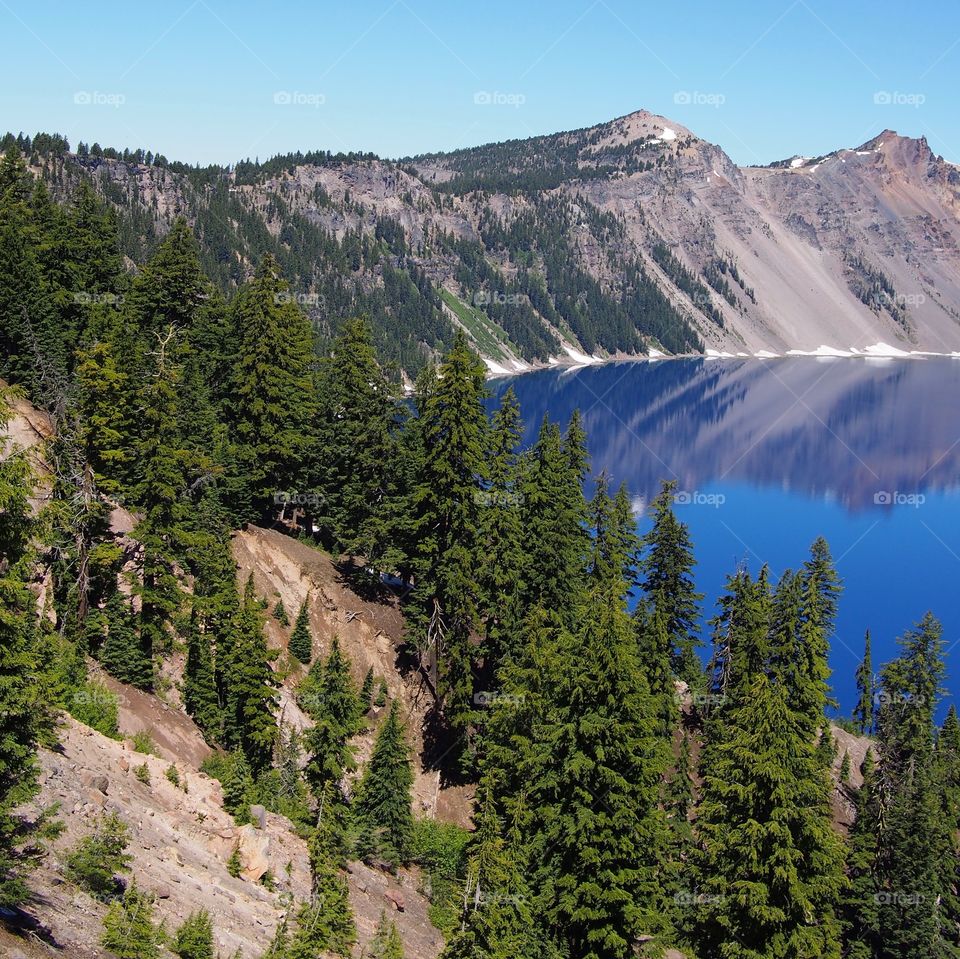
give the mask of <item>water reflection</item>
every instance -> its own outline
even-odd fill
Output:
[[[822,360],[805,357],[763,361],[754,359],[684,360],[612,364],[562,372],[544,371],[492,383],[496,396],[513,384],[531,437],[545,412],[564,423],[576,407],[583,412],[595,472],[605,468],[643,502],[651,496],[664,478],[676,479],[680,489],[693,491],[713,482],[737,482],[798,492],[812,498],[835,500],[851,511],[885,509],[882,493],[908,495],[960,486],[960,362],[948,359],[894,361]]]

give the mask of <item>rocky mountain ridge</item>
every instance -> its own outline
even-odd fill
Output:
[[[228,292],[268,248],[280,256],[299,299],[325,335],[340,316],[367,310],[378,327],[381,349],[408,372],[463,326],[496,372],[514,372],[551,362],[582,363],[613,355],[714,351],[737,353],[864,349],[879,342],[906,351],[960,351],[960,169],[932,152],[927,141],[885,131],[860,146],[815,158],[797,157],[764,167],[738,167],[723,150],[666,117],[640,111],[584,130],[391,161],[349,155],[297,154],[255,164],[200,169],[87,147],[33,156],[34,166],[62,196],[87,176],[119,210],[126,249],[134,261],[182,214],[195,224],[211,271]]]

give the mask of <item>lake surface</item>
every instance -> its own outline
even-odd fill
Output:
[[[565,424],[576,407],[583,413],[594,474],[606,470],[615,486],[625,482],[640,515],[665,478],[678,481],[677,513],[690,527],[696,550],[698,590],[705,593],[703,622],[712,616],[727,575],[744,563],[755,573],[766,562],[774,578],[805,561],[810,543],[819,535],[827,537],[845,587],[831,654],[834,693],[847,715],[856,699],[853,673],[862,655],[864,629],[871,629],[875,666],[896,654],[896,639],[929,609],[943,622],[950,698],[960,694],[960,361],[951,359],[870,360],[798,358],[774,359],[693,359],[619,363],[561,371],[547,370],[492,382],[495,399],[512,384],[518,396],[530,442],[545,414]],[[641,532],[650,526],[644,514],[640,517]]]

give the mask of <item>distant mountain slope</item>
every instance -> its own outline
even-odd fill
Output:
[[[121,214],[125,252],[138,263],[178,214],[188,216],[202,238],[207,269],[228,293],[265,250],[276,252],[322,337],[341,316],[367,311],[375,322],[382,351],[410,373],[462,326],[495,369],[518,370],[531,363],[646,351],[689,352],[709,348],[733,352],[866,346],[881,341],[908,349],[960,350],[960,169],[932,153],[927,143],[886,131],[861,147],[814,159],[798,157],[762,168],[740,168],[719,148],[665,117],[642,111],[587,129],[390,162],[367,155],[299,154],[227,168],[192,168],[143,153],[81,146],[72,154],[55,135],[19,140],[58,196],[66,196],[81,177],[90,177]]]

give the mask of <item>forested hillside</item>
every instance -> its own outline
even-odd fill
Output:
[[[270,900],[275,915],[249,959],[312,959],[361,955],[350,885],[416,868],[447,959],[621,959],[673,950],[701,959],[921,959],[960,956],[960,726],[954,709],[936,725],[945,660],[941,628],[931,613],[901,639],[899,657],[875,667],[866,646],[856,715],[842,724],[870,742],[859,770],[831,735],[828,653],[842,587],[824,539],[774,582],[769,570],[732,570],[704,651],[694,549],[667,484],[652,506],[650,531],[640,537],[626,490],[591,472],[582,422],[543,422],[530,449],[521,450],[521,414],[512,392],[488,414],[484,365],[464,333],[437,332],[437,363],[423,350],[411,404],[404,403],[376,343],[426,342],[386,301],[367,300],[371,319],[348,317],[319,336],[285,275],[294,263],[272,240],[212,263],[211,227],[178,216],[135,257],[129,225],[52,146],[34,178],[14,145],[0,164],[0,350],[4,376],[51,419],[42,466],[8,442],[0,466],[0,900],[4,916],[30,914],[33,876],[71,809],[38,809],[39,752],[56,750],[62,712],[107,737],[117,737],[116,698],[97,678],[97,670],[191,718],[211,751],[202,768],[220,783],[223,810],[254,830],[273,814],[295,829],[307,891]],[[408,729],[400,686],[369,670],[360,684],[338,638],[319,656],[306,599],[298,610],[257,594],[254,575],[239,577],[230,538],[247,523],[274,528],[327,558],[357,595],[402,612],[405,642],[395,667],[427,704],[420,729]],[[218,919],[200,908],[175,928],[165,926],[151,877],[130,869],[131,824],[107,815],[64,856],[73,907],[105,902],[97,950],[120,959],[212,958]],[[411,792],[418,763],[474,794],[471,832],[432,819]],[[548,285],[559,326],[592,317],[614,298],[558,266]],[[421,959],[387,913],[364,946],[366,957]],[[358,271],[367,250],[389,274],[390,227],[373,241],[357,235]],[[564,200],[544,200],[537,219],[567,229]],[[613,306],[602,336],[641,334]],[[279,701],[291,685],[305,724],[294,729]],[[581,313],[565,299],[565,281],[596,305]],[[161,767],[145,758],[132,774],[145,787]],[[851,829],[835,815],[838,795],[857,809]],[[233,879],[244,872],[238,843],[223,863]],[[285,630],[281,650],[267,644],[267,617]],[[161,775],[183,790],[175,763]],[[550,264],[550,231],[537,249]],[[175,172],[152,157],[157,178]]]

